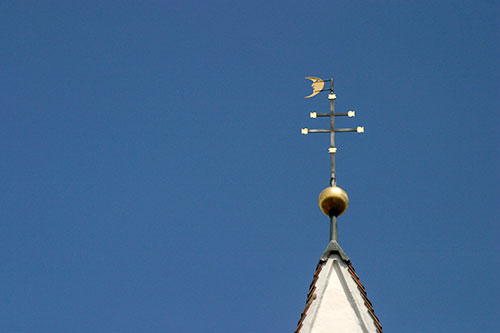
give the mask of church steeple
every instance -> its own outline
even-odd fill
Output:
[[[348,128],[335,128],[335,117],[342,116],[354,117],[356,112],[352,111],[341,113],[336,113],[334,104],[336,97],[334,90],[333,79],[323,80],[317,77],[306,77],[312,81],[313,93],[305,98],[313,97],[323,91],[329,91],[328,98],[330,105],[330,113],[310,113],[311,118],[328,117],[330,121],[330,129],[311,129],[305,128],[301,129],[302,134],[317,133],[330,133],[330,145],[329,149],[331,170],[330,177],[330,185],[321,192],[318,199],[318,204],[322,212],[330,218],[330,233],[329,242],[319,262],[307,296],[306,306],[301,315],[296,331],[301,333],[344,332],[377,332],[382,333],[382,328],[378,319],[375,315],[371,304],[366,296],[366,292],[352,266],[349,258],[338,243],[337,218],[344,213],[348,206],[349,200],[347,194],[342,188],[338,187],[335,166],[335,155],[338,149],[335,145],[335,132],[351,132],[364,133],[364,127]],[[323,89],[326,82],[330,83],[329,89]]]

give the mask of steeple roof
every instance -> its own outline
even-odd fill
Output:
[[[371,303],[368,299],[366,291],[359,279],[349,259],[344,259],[345,255],[343,252],[335,251],[328,252],[328,248],[318,264],[307,297],[306,305],[302,313],[295,333],[324,333],[328,332],[345,333],[367,332],[382,333],[382,328],[379,320],[375,314]]]

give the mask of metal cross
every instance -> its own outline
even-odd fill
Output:
[[[364,127],[359,126],[355,128],[335,128],[335,117],[340,116],[355,117],[355,111],[350,110],[350,111],[342,113],[335,113],[334,102],[336,98],[336,94],[334,92],[333,77],[329,80],[324,80],[314,77],[306,77],[313,81],[312,88],[313,86],[313,93],[305,98],[312,97],[322,91],[329,91],[328,98],[330,102],[330,113],[322,113],[310,112],[310,118],[326,117],[330,117],[330,129],[311,129],[305,128],[301,129],[301,133],[306,135],[310,133],[330,133],[330,146],[328,150],[331,157],[331,172],[330,185],[335,188],[336,184],[335,157],[338,148],[335,145],[335,132],[351,132],[364,133]],[[330,83],[330,89],[322,89],[326,81]],[[319,89],[316,87],[322,87]]]

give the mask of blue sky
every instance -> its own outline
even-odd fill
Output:
[[[1,68],[0,155],[0,327],[3,332],[293,332],[302,311],[315,266],[328,241],[328,220],[317,207],[317,195],[329,182],[328,137],[323,135],[300,136],[300,127],[325,128],[325,119],[308,119],[309,111],[328,112],[326,95],[306,100],[311,88],[305,76],[335,77],[338,111],[357,110],[356,119],[339,119],[339,127],[366,126],[364,135],[338,134],[337,183],[349,193],[350,208],[339,220],[339,242],[350,257],[386,332],[491,332],[500,330],[498,313],[499,239],[499,166],[500,1],[244,1],[45,2],[13,1],[0,4]]]

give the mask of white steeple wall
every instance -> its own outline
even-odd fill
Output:
[[[340,333],[344,332],[349,333],[381,332],[377,327],[375,323],[376,318],[369,302],[366,298],[366,294],[352,267],[347,263],[336,253],[331,253],[326,261],[318,266],[318,270],[310,290],[307,305],[298,328],[296,332],[305,333],[329,333],[333,332]]]

